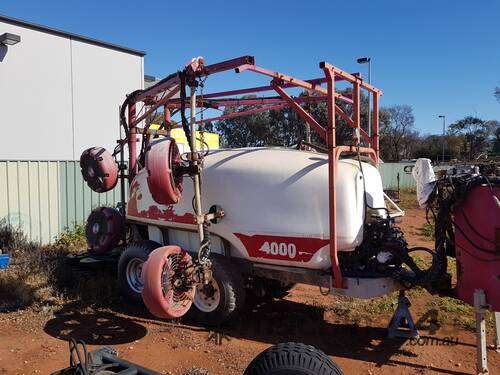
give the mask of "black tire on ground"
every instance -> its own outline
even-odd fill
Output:
[[[211,257],[213,277],[212,282],[207,286],[197,288],[192,306],[188,312],[189,317],[199,324],[210,326],[219,325],[234,317],[244,305],[246,293],[242,276],[235,265],[229,260],[220,255]]]
[[[245,371],[243,375],[343,375],[342,370],[327,356],[321,351],[311,346],[300,343],[288,342],[290,343],[281,343],[267,349],[258,355],[250,364]]]
[[[142,240],[131,243],[127,246],[121,255],[118,264],[118,282],[120,290],[123,296],[133,303],[142,303],[141,291],[142,289],[142,283],[139,279],[140,273],[142,269],[142,265],[147,259],[150,253],[161,246],[159,243],[149,240]]]

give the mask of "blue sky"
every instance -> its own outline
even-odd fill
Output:
[[[408,104],[414,108],[417,128],[424,133],[438,133],[442,130],[438,114],[446,114],[448,124],[467,115],[500,120],[500,105],[493,96],[494,86],[500,86],[500,0],[466,0],[292,1],[255,0],[250,2],[196,1],[97,1],[47,0],[43,1],[1,0],[0,13],[10,16],[146,51],[145,73],[162,77],[178,69],[193,56],[204,56],[208,63],[248,54],[255,56],[259,65],[303,78],[321,76],[318,61],[326,60],[346,70],[366,72],[366,66],[358,66],[355,61],[360,56],[372,56],[372,82],[384,91],[381,105]],[[262,82],[248,72],[245,77],[226,75],[213,85],[208,81],[207,90]]]

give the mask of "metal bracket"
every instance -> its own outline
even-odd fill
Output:
[[[476,322],[476,344],[477,364],[476,362],[477,370],[477,374],[489,374],[487,363],[487,355],[486,332],[486,327],[485,314],[490,306],[486,304],[486,296],[483,289],[476,289],[474,292],[474,307]]]
[[[388,327],[388,338],[403,338],[407,339],[410,338],[417,339],[419,338],[419,334],[410,312],[409,308],[411,305],[409,298],[405,295],[405,291],[399,291],[398,303],[397,308],[392,317]]]
[[[494,346],[493,347],[496,352],[500,353],[500,312],[494,312],[495,332]]]

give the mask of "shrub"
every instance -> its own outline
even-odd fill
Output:
[[[67,301],[76,300],[83,304],[90,305],[98,305],[108,303],[119,296],[114,275],[116,271],[105,269],[95,272],[80,271],[71,267],[66,261],[66,256],[77,248],[81,250],[87,248],[81,244],[84,239],[84,231],[83,226],[77,225],[72,229],[65,232],[59,237],[54,245],[41,246],[40,244],[30,241],[19,228],[14,227],[4,220],[0,220],[0,249],[11,255],[11,264],[6,270],[0,270],[0,311],[10,311],[31,306],[44,305],[55,305]]]
[[[51,284],[52,274],[56,263],[52,260],[58,255],[52,251],[46,251],[38,244],[28,240],[20,228],[14,227],[5,220],[3,218],[0,222],[0,247],[2,251],[11,254],[11,265],[5,270],[0,271],[0,293],[3,297],[0,301],[0,309],[7,310],[15,308],[24,307],[40,301],[48,301],[55,298]]]
[[[85,227],[83,224],[79,224],[75,223],[73,228],[68,228],[57,237],[55,241],[56,245],[60,245],[72,247],[85,247]]]
[[[435,227],[434,223],[424,223],[421,230],[422,235],[425,239],[430,240],[434,240],[435,238]]]

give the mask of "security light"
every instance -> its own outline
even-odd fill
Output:
[[[371,60],[371,58],[367,57],[357,58],[357,63],[361,64],[365,64],[370,62]]]
[[[5,33],[0,36],[0,44],[6,45],[14,45],[20,42],[21,41],[21,37],[18,35],[9,33]]]

